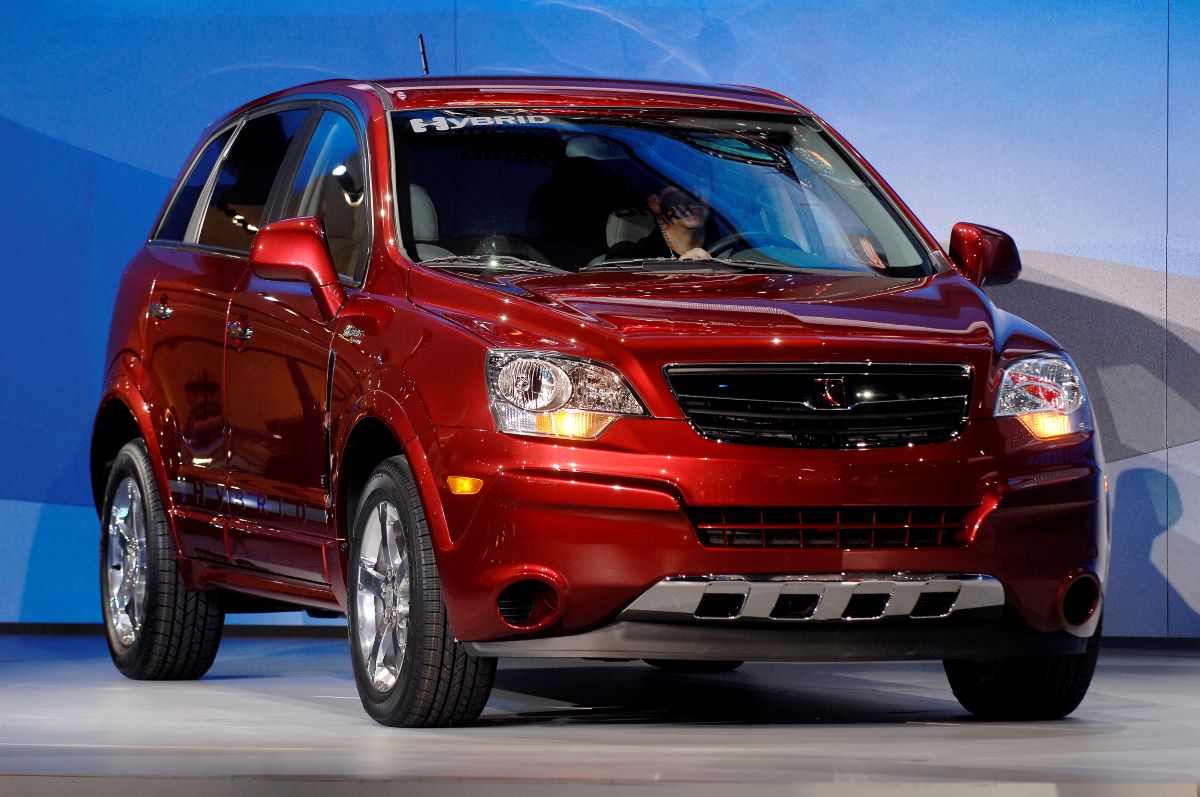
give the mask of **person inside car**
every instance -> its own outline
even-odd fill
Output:
[[[710,211],[708,206],[692,195],[677,187],[670,185],[646,197],[646,204],[656,222],[656,228],[638,241],[619,241],[610,248],[605,260],[617,260],[651,258],[667,258],[690,259],[710,258],[711,254],[703,248]]]

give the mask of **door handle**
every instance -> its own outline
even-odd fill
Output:
[[[241,321],[230,321],[227,326],[228,335],[233,338],[240,341],[247,341],[253,338],[254,332],[252,328],[246,323]]]
[[[173,315],[174,309],[168,306],[166,294],[161,297],[161,302],[153,303],[149,304],[149,314],[153,317],[160,320],[167,320]]]

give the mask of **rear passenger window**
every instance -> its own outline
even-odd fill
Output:
[[[354,278],[364,242],[368,220],[366,210],[363,156],[354,128],[347,118],[336,112],[325,111],[313,134],[285,203],[283,213],[285,218],[312,216],[321,218],[324,223],[331,255],[339,274]]]
[[[155,238],[167,241],[183,241],[195,208],[196,203],[232,131],[225,131],[210,142],[193,165],[164,219]]]
[[[307,109],[295,109],[255,117],[244,124],[220,168],[200,232],[199,244],[248,252],[254,236],[260,226],[273,183],[292,140],[308,113]]]

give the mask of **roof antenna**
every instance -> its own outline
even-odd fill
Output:
[[[423,34],[418,33],[418,41],[422,66],[423,72],[423,76],[429,76],[429,69],[423,36]]]

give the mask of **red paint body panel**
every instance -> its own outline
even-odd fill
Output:
[[[306,283],[266,280],[248,273],[231,300],[230,318],[254,331],[251,340],[231,341],[227,348],[225,379],[229,429],[228,516],[231,557],[234,564],[255,567],[290,577],[328,584],[335,545],[328,516],[327,491],[329,466],[325,433],[326,387],[331,331],[322,318],[324,312]]]
[[[847,142],[830,132],[878,183],[942,267],[933,276],[903,280],[764,273],[720,275],[602,273],[474,279],[411,264],[397,238],[388,111],[403,107],[646,107],[810,114],[784,97],[755,89],[564,78],[449,78],[308,84],[251,103],[216,124],[273,101],[339,96],[357,112],[369,158],[371,248],[362,285],[335,283],[321,267],[307,282],[285,281],[269,265],[314,260],[312,235],[285,221],[257,276],[246,258],[189,247],[147,246],[129,265],[114,314],[104,397],[129,405],[148,442],[190,586],[225,589],[320,608],[346,608],[346,564],[342,547],[353,520],[343,465],[348,440],[361,422],[387,430],[415,474],[432,535],[451,624],[460,640],[488,640],[525,634],[502,622],[495,606],[498,592],[517,578],[536,577],[560,590],[557,614],[531,634],[571,633],[601,625],[658,579],[684,574],[984,573],[1002,580],[1012,610],[1030,629],[1063,630],[1057,601],[1064,578],[1080,569],[1106,577],[1108,520],[1098,439],[1091,432],[1050,443],[1033,440],[1017,420],[992,418],[999,368],[1017,356],[1060,348],[1043,332],[995,307],[948,260],[931,234]],[[821,450],[718,443],[695,432],[663,376],[664,365],[693,362],[855,362],[968,364],[974,375],[966,431],[950,442],[865,450]],[[905,550],[715,549],[701,545],[686,511],[694,506],[971,505],[971,539],[962,546]],[[486,399],[485,359],[494,347],[552,350],[611,364],[626,376],[650,417],[620,419],[597,440],[572,443],[497,433]],[[446,476],[471,476],[485,483],[478,495],[451,495]],[[255,337],[238,343],[225,336],[229,320],[251,326]],[[164,297],[174,312],[166,321],[146,315]]]
[[[171,509],[183,556],[223,563],[229,559],[222,498],[215,486],[223,483],[228,464],[228,428],[224,400],[224,369],[226,330],[231,293],[248,270],[244,260],[224,255],[184,249],[148,246],[133,267],[152,270],[156,278],[147,301],[160,304],[172,311],[169,319],[147,318],[144,346],[146,383],[139,385],[147,401],[162,452],[167,483],[160,486],[163,495],[172,495]]]

